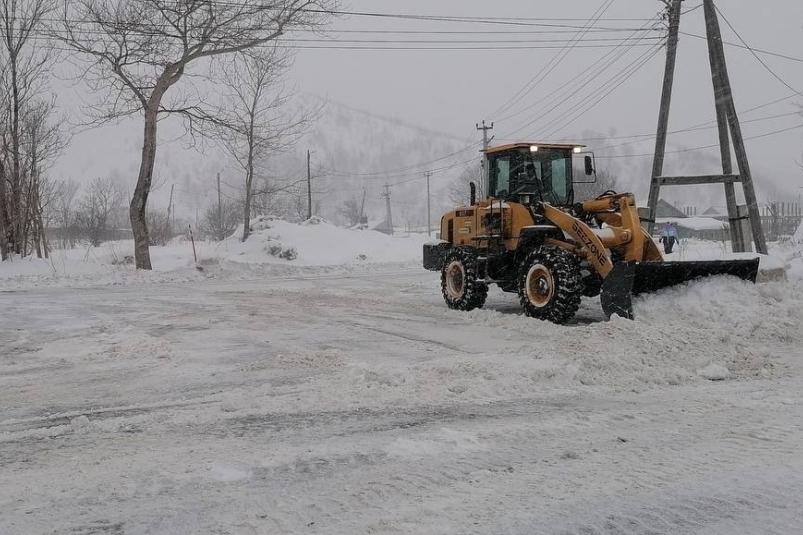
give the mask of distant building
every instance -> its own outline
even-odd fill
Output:
[[[383,222],[373,227],[373,231],[374,230],[390,235],[393,235],[393,230],[386,219]]]
[[[688,217],[683,211],[675,207],[663,199],[659,199],[657,207],[657,211],[656,218],[673,218],[677,219],[684,218]]]
[[[728,221],[729,218],[726,207],[712,206],[705,211],[701,214],[702,216],[722,221]]]
[[[662,227],[666,222],[672,222],[676,228],[680,239],[694,238],[698,239],[716,241],[726,241],[730,239],[729,227],[727,222],[708,217],[689,217],[685,218],[656,218],[655,235],[659,234]]]

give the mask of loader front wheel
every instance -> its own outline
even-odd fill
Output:
[[[583,284],[577,257],[571,253],[558,247],[548,246],[541,246],[528,254],[520,267],[518,280],[520,301],[527,316],[557,323],[564,323],[574,316],[579,307],[583,290]]]
[[[487,284],[479,280],[478,262],[476,256],[471,250],[464,248],[456,248],[447,253],[444,262],[441,279],[442,293],[447,306],[452,309],[467,311],[482,307],[487,297],[488,289]]]

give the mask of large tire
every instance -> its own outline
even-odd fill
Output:
[[[442,270],[441,281],[442,293],[447,306],[452,309],[467,311],[482,307],[486,301],[488,290],[487,284],[479,280],[478,260],[476,254],[470,249],[460,247],[451,250],[446,254]]]
[[[541,246],[528,254],[520,267],[518,279],[520,301],[527,316],[557,323],[564,323],[574,316],[580,306],[583,284],[577,256],[563,249],[552,246]]]

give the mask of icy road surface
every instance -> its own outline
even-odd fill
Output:
[[[726,279],[677,289],[637,302],[637,321],[603,321],[596,301],[587,300],[573,325],[557,326],[521,317],[515,297],[493,290],[485,310],[462,313],[448,310],[440,299],[437,275],[417,269],[386,270],[368,275],[326,275],[249,282],[157,284],[91,289],[49,289],[0,293],[0,532],[4,534],[529,534],[803,534],[803,288],[800,283],[749,284]]]

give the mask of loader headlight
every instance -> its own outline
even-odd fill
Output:
[[[580,153],[582,152],[582,148],[580,147],[574,147],[573,152],[576,153]]]
[[[530,151],[533,152],[537,152],[539,149],[540,148],[536,145],[531,145],[530,147]]]

